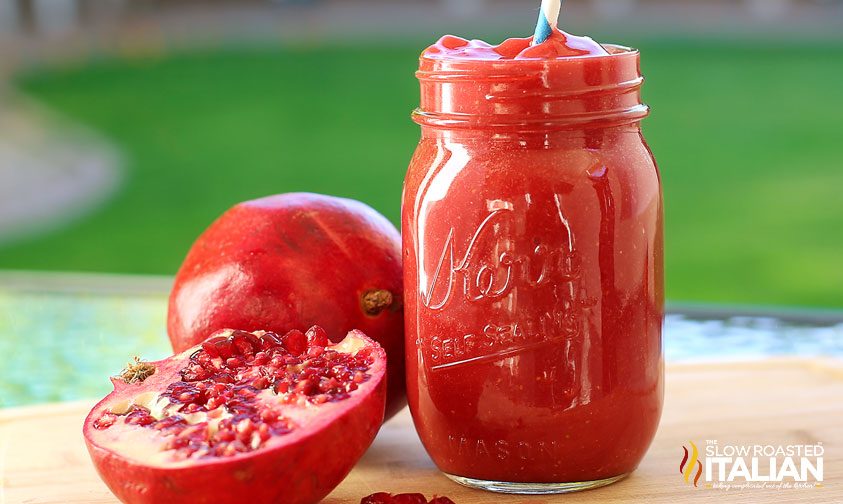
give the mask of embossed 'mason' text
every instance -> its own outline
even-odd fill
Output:
[[[450,450],[460,456],[467,456],[482,459],[496,459],[501,461],[514,460],[523,460],[550,459],[559,458],[561,445],[557,440],[537,441],[520,441],[497,439],[487,439],[464,436],[456,436],[452,434],[448,436]]]

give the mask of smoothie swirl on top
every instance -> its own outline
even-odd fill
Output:
[[[545,42],[535,45],[531,45],[533,37],[519,38],[510,38],[497,45],[493,45],[481,40],[467,40],[463,38],[451,35],[445,35],[423,52],[421,57],[435,59],[505,60],[551,59],[608,55],[607,51],[598,43],[589,37],[571,35],[555,28],[552,34]]]

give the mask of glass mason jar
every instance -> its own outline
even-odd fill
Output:
[[[413,117],[421,127],[421,138],[405,178],[402,211],[405,293],[407,395],[416,428],[429,455],[445,474],[462,484],[501,492],[552,493],[586,489],[616,481],[636,469],[655,435],[663,403],[663,225],[660,177],[639,125],[649,110],[640,100],[639,52],[619,46],[607,46],[610,55],[536,60],[420,59],[421,102]]]

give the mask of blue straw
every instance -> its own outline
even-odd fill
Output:
[[[561,0],[543,0],[541,6],[532,45],[540,44],[548,39],[553,34],[553,28],[557,25],[559,13],[561,6]]]

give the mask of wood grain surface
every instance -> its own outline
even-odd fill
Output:
[[[491,503],[591,503],[644,502],[648,504],[686,502],[722,502],[843,503],[843,362],[821,359],[789,359],[715,364],[668,365],[665,409],[658,434],[640,468],[629,478],[605,488],[561,496],[506,496],[463,488],[439,474],[421,446],[406,410],[384,426],[375,442],[348,478],[325,500],[326,504],[357,503],[364,496],[377,491],[416,492],[449,496],[458,504]],[[0,410],[0,503],[117,503],[96,474],[85,449],[81,433],[82,421],[93,401]],[[683,481],[678,468],[683,454],[682,445],[692,441],[703,447],[706,439],[716,439],[722,444],[756,444],[823,443],[825,482],[816,488],[727,490],[691,486]]]

